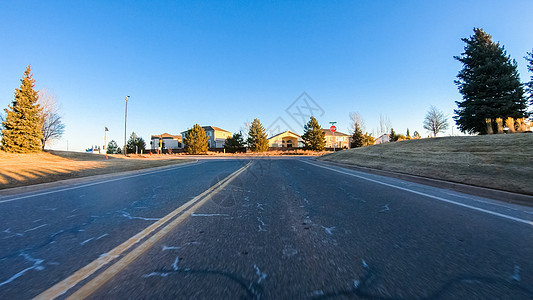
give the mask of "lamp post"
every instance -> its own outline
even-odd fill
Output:
[[[126,96],[125,99],[125,122],[124,139],[124,145],[123,149],[124,155],[127,155],[126,144],[127,126],[127,108],[128,98],[131,96]]]

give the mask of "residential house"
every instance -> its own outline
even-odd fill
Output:
[[[232,133],[230,132],[214,126],[202,126],[208,137],[208,142],[209,148],[223,148],[226,138],[232,136]],[[183,137],[188,132],[186,131],[185,131],[181,133]]]
[[[325,147],[328,148],[350,148],[350,144],[351,136],[347,134],[340,132],[337,131],[333,133],[328,129],[322,129],[323,132],[325,132],[325,136],[326,142]]]
[[[166,133],[164,133],[160,135],[152,135],[150,145],[151,143],[151,150],[153,151],[158,150],[179,149],[183,147],[182,144],[182,136],[180,135],[173,135]]]
[[[380,136],[381,137],[376,138],[374,144],[378,144],[391,142],[390,141],[390,135],[388,134],[384,134]]]
[[[301,136],[293,132],[289,131],[285,131],[285,132],[280,133],[268,138],[269,146],[270,147],[275,147],[273,148],[280,147],[290,148],[295,147],[303,147],[303,141],[301,138]]]

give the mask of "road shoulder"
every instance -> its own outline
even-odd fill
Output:
[[[367,173],[379,175],[403,180],[445,189],[451,190],[476,196],[488,198],[509,203],[529,206],[533,208],[533,196],[488,188],[475,186],[454,182],[430,178],[402,173],[382,170],[348,164],[329,161],[312,159],[315,162],[350,169]]]
[[[148,173],[185,166],[198,163],[198,160],[194,160],[177,164],[166,165],[157,167],[140,169],[127,171],[102,174],[61,180],[44,183],[30,185],[10,188],[0,190],[0,197],[37,192],[42,190],[66,187],[68,186],[82,184],[93,182],[125,176],[129,176],[144,173]]]

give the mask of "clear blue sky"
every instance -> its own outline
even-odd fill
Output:
[[[267,128],[280,116],[293,129],[302,134],[302,127],[285,111],[302,92],[307,92],[324,111],[318,119],[323,127],[329,127],[328,121],[337,121],[338,130],[348,133],[348,113],[355,110],[363,116],[367,131],[378,130],[380,114],[388,117],[396,132],[405,133],[406,128],[427,135],[421,126],[429,105],[434,105],[450,116],[460,95],[453,81],[462,66],[452,58],[462,52],[464,44],[460,39],[471,35],[474,27],[481,27],[501,43],[518,63],[522,81],[530,79],[523,56],[533,48],[532,19],[533,1],[365,1],[283,1],[113,1],[1,1],[0,10],[0,108],[5,108],[11,101],[25,67],[31,63],[37,89],[46,88],[54,92],[62,108],[66,130],[64,138],[51,146],[55,149],[66,149],[68,139],[70,150],[82,150],[94,144],[103,144],[104,125],[109,128],[108,137],[122,145],[124,130],[124,97],[131,96],[128,106],[128,134],[134,131],[148,141],[151,134],[169,133],[176,134],[197,124],[217,126],[232,132],[241,130],[245,122],[258,117]]]

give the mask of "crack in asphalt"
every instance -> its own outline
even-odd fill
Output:
[[[175,274],[193,275],[206,276],[211,276],[211,275],[224,277],[236,283],[245,291],[246,295],[245,299],[261,299],[264,293],[263,289],[260,283],[262,280],[248,280],[238,274],[230,272],[211,269],[193,269],[189,268],[179,269],[171,268],[173,269],[168,269],[162,268],[154,271],[149,274],[150,276],[145,275],[144,278],[155,276],[167,277],[167,276]],[[262,276],[260,279],[264,279]],[[266,278],[266,274],[264,277]]]
[[[507,288],[521,291],[533,298],[533,289],[527,287],[521,284],[516,275],[517,273],[517,269],[515,265],[514,273],[509,278],[477,276],[469,275],[456,277],[444,283],[441,287],[431,294],[425,297],[415,298],[414,299],[426,300],[427,299],[437,299],[446,295],[444,294],[456,285],[461,284],[504,284]],[[323,292],[319,294],[312,294],[310,298],[313,299],[325,299],[336,298],[340,296],[355,296],[362,298],[385,300],[402,300],[407,298],[392,296],[383,296],[371,291],[373,286],[372,283],[378,278],[379,278],[376,271],[368,266],[363,259],[363,266],[366,271],[365,275],[360,280],[355,280],[352,289],[348,289],[328,292],[328,293]],[[300,297],[291,297],[295,299]]]

